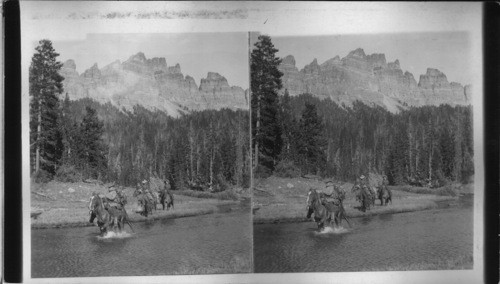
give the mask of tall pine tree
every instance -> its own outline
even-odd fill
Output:
[[[82,121],[80,128],[81,133],[80,138],[80,142],[81,148],[79,153],[84,172],[84,177],[91,178],[101,179],[106,172],[107,166],[107,160],[106,158],[107,148],[102,140],[102,136],[104,132],[103,126],[103,122],[98,119],[95,109],[87,106],[86,109],[86,113]]]
[[[250,72],[251,74],[251,88],[252,96],[251,100],[253,149],[254,153],[254,164],[256,167],[260,165],[272,171],[277,162],[281,149],[281,127],[278,119],[279,105],[278,92],[282,87],[282,83],[281,78],[283,74],[277,69],[282,60],[275,55],[279,51],[273,46],[270,36],[260,35],[251,54]]]
[[[55,59],[60,55],[54,49],[50,40],[41,40],[35,50],[38,52],[33,55],[31,65],[29,69],[30,118],[30,155],[32,167],[32,171],[37,175],[41,169],[53,175],[57,168],[62,152],[61,134],[59,132],[59,96],[63,91],[62,81],[65,79],[58,72],[63,64]]]
[[[321,174],[325,171],[326,155],[325,151],[326,141],[323,135],[324,127],[322,120],[317,113],[316,107],[314,104],[306,103],[299,124],[300,125],[299,132],[299,136],[295,139],[297,144],[297,148],[300,159],[297,163],[302,165],[303,173]]]
[[[281,98],[280,103],[280,118],[282,133],[282,139],[283,147],[281,151],[281,160],[290,160],[292,157],[292,145],[293,139],[292,135],[294,131],[294,124],[293,117],[290,100],[290,97],[287,89],[286,88],[284,94]]]

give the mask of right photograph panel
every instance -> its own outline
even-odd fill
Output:
[[[255,33],[250,34],[250,69],[253,170],[253,199],[254,273],[455,270],[473,269],[473,244],[474,162],[472,98],[474,90],[470,58],[471,48],[470,35],[466,32],[435,32],[429,33],[328,35],[318,36],[277,36]]]

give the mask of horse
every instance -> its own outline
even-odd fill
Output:
[[[124,227],[124,224],[127,223],[133,232],[135,232],[128,218],[128,216],[124,208],[120,209],[113,207],[106,206],[107,202],[106,198],[102,198],[98,195],[93,195],[90,200],[89,207],[96,216],[97,218],[97,223],[103,236],[107,231],[109,226],[113,224],[113,231],[117,232],[116,231],[117,227],[120,233]],[[105,208],[108,207],[108,209]]]
[[[152,191],[151,194],[153,198],[153,207],[155,211],[157,210],[157,206],[160,200],[159,193],[156,191]]]
[[[114,210],[109,211],[105,209],[104,201],[102,199],[99,195],[93,195],[90,200],[89,208],[95,215],[97,219],[97,223],[103,236],[107,232],[110,225],[113,225],[113,231],[117,232],[116,231],[117,227],[120,226],[119,222],[119,214]]]
[[[325,223],[329,224],[332,218],[332,214],[325,206],[321,204],[321,200],[319,195],[315,189],[310,189],[308,194],[307,203],[307,218],[309,219],[314,212],[314,219],[318,226],[318,229],[321,230],[325,227]]]
[[[380,186],[377,191],[377,195],[379,200],[380,198],[381,205],[387,205],[389,201],[390,201],[392,205],[392,192],[386,187],[388,186]]]
[[[322,203],[326,208],[329,211],[333,214],[333,218],[335,222],[336,227],[340,227],[342,223],[342,219],[345,219],[350,227],[351,227],[350,223],[347,218],[343,204],[343,200],[345,199],[345,192],[339,192],[336,196],[334,201],[329,201],[325,199],[322,199]],[[321,198],[321,193],[320,196]]]
[[[365,212],[370,209],[371,204],[374,204],[375,200],[375,196],[368,187],[362,188],[359,186],[354,186],[351,191],[355,193],[356,199],[357,202],[358,200],[361,204],[361,212]]]
[[[137,188],[134,192],[132,197],[136,197],[140,206],[144,209],[143,210],[140,214],[146,217],[148,217],[149,214],[152,214],[153,209],[155,205],[149,201],[145,193],[141,192],[143,191]]]
[[[160,197],[159,195],[161,205],[162,205],[163,210],[165,210],[165,203],[167,206],[167,212],[171,206],[173,210],[174,208],[174,200],[173,196],[169,191],[163,190],[161,191],[160,192]]]

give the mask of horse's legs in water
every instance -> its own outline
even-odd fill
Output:
[[[117,227],[118,227],[117,223],[118,221],[116,216],[114,216],[113,218],[112,216],[113,231],[115,233],[117,233]]]

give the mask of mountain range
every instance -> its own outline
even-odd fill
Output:
[[[374,54],[366,55],[363,49],[358,48],[343,58],[336,56],[319,65],[316,59],[299,71],[297,67],[293,55],[284,56],[279,68],[282,73],[283,88],[281,94],[286,90],[293,96],[305,93],[309,93],[320,98],[329,98],[341,105],[351,106],[354,101],[358,100],[368,105],[376,105],[381,106],[392,112],[414,106],[449,104],[450,105],[467,105],[471,103],[471,86],[448,81],[446,75],[437,69],[428,68],[426,74],[420,75],[418,83],[410,72],[401,70],[399,59],[388,63],[384,54]],[[229,108],[234,109],[248,109],[248,92],[237,86],[230,86],[224,76],[214,72],[208,72],[206,78],[201,79],[199,87],[190,75],[184,76],[179,64],[168,66],[165,58],[157,57],[149,59],[140,51],[122,63],[118,60],[100,69],[96,63],[79,75],[74,60],[67,60],[59,72],[65,78],[63,82],[65,91],[72,100],[89,97],[102,103],[109,102],[118,107],[130,110],[137,104],[147,108],[163,111],[174,117],[179,116],[181,112],[196,110]]]
[[[78,74],[74,60],[67,60],[59,72],[65,78],[63,82],[64,90],[72,100],[88,97],[102,103],[109,102],[121,109],[131,110],[135,104],[141,105],[149,109],[163,111],[174,117],[179,116],[181,112],[187,112],[194,110],[229,108],[233,109],[248,109],[248,96],[246,91],[237,86],[230,86],[226,78],[216,72],[208,72],[207,77],[202,79],[199,86],[191,76],[182,74],[180,65],[168,66],[165,59],[157,57],[149,59],[140,51],[122,63],[118,60],[100,69],[97,64],[86,70],[82,74]]]
[[[319,65],[316,59],[299,71],[295,63],[295,58],[291,55],[284,57],[278,69],[283,73],[283,87],[281,94],[287,89],[291,96],[307,93],[323,98],[329,98],[341,105],[351,106],[354,101],[358,100],[370,105],[379,105],[394,113],[411,106],[436,105],[444,104],[455,105],[467,105],[471,103],[471,85],[464,86],[455,82],[448,82],[446,75],[437,69],[428,68],[426,74],[420,75],[419,82],[416,81],[412,73],[401,69],[399,59],[392,62],[387,62],[384,54],[376,54],[366,55],[363,49],[358,48],[343,58],[336,56]]]

